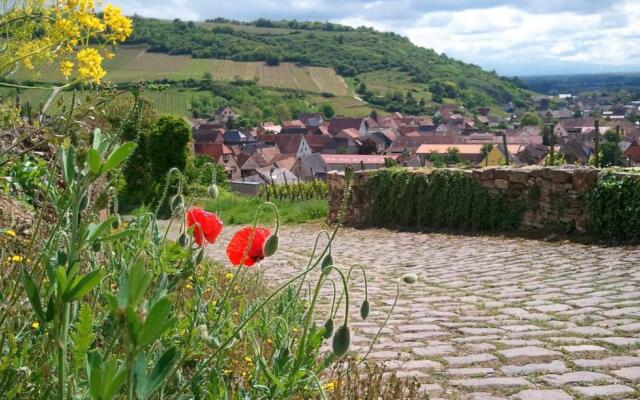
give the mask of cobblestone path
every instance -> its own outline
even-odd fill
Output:
[[[397,281],[405,273],[416,273],[419,282],[411,286],[402,284],[400,300],[370,358],[384,361],[401,376],[415,376],[432,399],[509,399],[526,400],[605,399],[640,399],[640,248],[609,248],[568,243],[550,243],[521,239],[402,233],[380,230],[343,229],[339,234],[333,252],[337,265],[365,264],[369,275],[369,297],[372,304],[370,318],[364,322],[359,318],[359,304],[363,300],[362,281],[357,275],[353,287],[352,327],[354,331],[353,350],[364,353],[393,300]],[[283,227],[279,254],[263,263],[267,278],[278,282],[300,271],[308,259],[319,225]],[[212,257],[223,257],[223,246],[214,246],[209,250]],[[220,243],[225,243],[236,229],[227,228]]]

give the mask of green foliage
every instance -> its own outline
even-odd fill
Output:
[[[186,168],[189,155],[189,149],[187,145],[190,141],[191,135],[191,130],[187,122],[182,117],[170,116],[166,115],[160,117],[149,137],[148,146],[149,158],[151,162],[151,168],[153,175],[157,181],[161,181],[162,179],[171,168],[177,168],[182,171]]]
[[[269,201],[273,199],[295,201],[299,201],[315,199],[326,199],[328,195],[328,187],[325,181],[319,180],[315,180],[308,182],[300,182],[284,185],[267,185],[262,187],[259,195]]]
[[[393,33],[381,33],[368,28],[352,28],[300,30],[318,23],[302,23],[295,21],[279,21],[278,24],[299,26],[303,28],[284,29],[275,34],[272,27],[264,27],[248,24],[227,23],[223,25],[214,24],[218,29],[205,26],[195,26],[188,28],[166,21],[134,17],[134,34],[127,43],[149,45],[151,51],[173,54],[189,54],[197,58],[215,58],[239,61],[266,61],[276,55],[283,61],[315,66],[332,67],[341,75],[349,77],[368,72],[383,70],[396,70],[407,74],[414,83],[428,84],[434,79],[444,87],[442,93],[443,97],[457,98],[466,96],[470,101],[479,98],[501,105],[508,101],[523,104],[526,93],[509,79],[499,77],[494,73],[484,71],[479,67],[451,59],[432,50],[415,46],[406,38]]]
[[[525,208],[524,203],[509,200],[504,195],[492,193],[482,187],[465,172],[448,170],[435,170],[428,174],[400,169],[375,171],[368,179],[363,190],[370,194],[369,201],[369,221],[376,226],[400,227],[420,229],[458,229],[472,231],[510,231],[519,227]]]
[[[224,223],[230,225],[251,223],[255,216],[255,209],[264,201],[260,197],[239,195],[222,189],[218,198],[214,200],[207,200],[203,202],[203,206],[207,211],[219,213]],[[324,220],[328,214],[328,203],[326,198],[312,198],[305,200],[292,201],[287,198],[281,200],[272,198],[271,201],[278,207],[281,222],[287,224],[294,224]],[[263,217],[265,222],[275,222],[275,215],[272,213],[264,213]]]
[[[93,312],[89,304],[85,303],[80,307],[77,321],[74,325],[74,329],[70,336],[73,343],[72,358],[72,365],[75,370],[79,370],[84,365],[87,353],[89,350],[95,336],[93,333]]]
[[[538,115],[532,112],[526,112],[521,119],[520,124],[522,126],[537,126],[542,124],[542,122]]]
[[[640,231],[638,227],[640,223],[640,180],[638,174],[627,174],[612,172],[601,174],[595,186],[587,195],[587,206],[589,214],[589,231],[594,236],[610,242],[622,243],[631,242],[635,243],[640,241]]]

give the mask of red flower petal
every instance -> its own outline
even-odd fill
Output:
[[[227,254],[230,261],[234,266],[239,266],[241,263],[248,267],[252,266],[257,262],[261,261],[265,257],[263,248],[265,242],[271,233],[266,227],[256,227],[248,253],[243,261],[243,257],[249,245],[249,239],[251,236],[253,228],[251,227],[245,227],[235,233],[235,234],[227,246]]]
[[[195,242],[198,246],[202,246],[205,241],[211,244],[215,242],[222,231],[223,227],[223,224],[219,217],[215,214],[204,211],[199,208],[190,208],[186,214],[186,219],[187,227],[194,227],[193,236]]]

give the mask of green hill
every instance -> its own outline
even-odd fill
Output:
[[[517,82],[483,70],[477,66],[464,63],[413,44],[408,39],[393,33],[382,33],[369,28],[354,28],[328,23],[259,20],[252,23],[244,23],[219,19],[204,23],[183,22],[179,20],[169,21],[134,17],[134,34],[127,43],[148,46],[148,51],[177,55],[189,55],[195,58],[208,58],[239,61],[257,61],[275,65],[281,62],[289,62],[304,66],[331,67],[340,75],[347,78],[356,87],[363,83],[367,86],[359,93],[367,96],[367,100],[374,100],[394,91],[404,92],[408,87],[426,101],[445,102],[454,101],[472,108],[483,105],[502,105],[509,101],[523,105],[528,92],[517,86]],[[393,77],[385,80],[378,77]]]

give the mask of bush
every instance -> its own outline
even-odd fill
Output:
[[[518,229],[526,207],[522,202],[509,200],[504,195],[493,193],[482,187],[472,178],[463,171],[435,170],[428,174],[400,169],[388,169],[374,172],[367,180],[363,190],[369,194],[369,221],[376,226],[405,227],[420,229],[457,229],[473,231],[506,231]]]
[[[640,241],[640,196],[640,175],[623,175],[619,173],[609,172],[600,176],[595,186],[587,195],[587,207],[590,221],[589,230],[591,234],[598,238],[614,243],[636,243]]]

